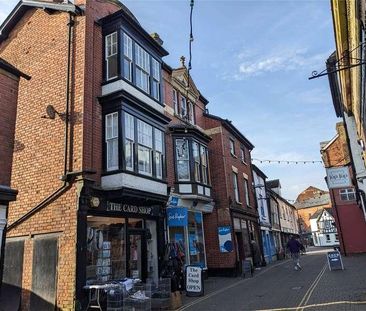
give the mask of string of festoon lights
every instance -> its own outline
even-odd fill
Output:
[[[301,164],[316,164],[323,163],[322,161],[318,160],[280,160],[272,160],[262,159],[252,158],[253,161],[256,161],[261,163],[265,163],[282,164],[296,164],[294,165]]]

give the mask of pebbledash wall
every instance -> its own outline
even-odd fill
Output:
[[[20,241],[24,246],[23,268],[20,272],[20,286],[22,290],[22,310],[29,310],[31,291],[37,294],[32,268],[38,269],[34,261],[39,258],[32,252],[38,241],[45,240],[56,241],[58,254],[56,280],[57,288],[56,297],[47,297],[43,299],[56,300],[57,307],[63,310],[75,310],[76,253],[78,196],[86,174],[82,173],[68,177],[65,189],[37,212],[15,225],[15,222],[63,185],[60,176],[64,174],[65,110],[67,95],[67,77],[69,14],[56,8],[51,10],[45,10],[19,3],[8,36],[0,40],[0,56],[31,76],[31,81],[20,81],[15,136],[14,156],[11,186],[19,190],[18,200],[10,206],[7,246]],[[75,5],[85,4],[83,12],[75,7],[74,23],[71,29],[72,38],[71,53],[70,104],[70,117],[66,171],[71,172],[81,172],[91,169],[97,170],[97,174],[87,176],[99,182],[99,174],[101,167],[102,144],[101,125],[101,109],[96,97],[101,94],[102,66],[102,40],[101,29],[94,21],[121,8],[112,1],[89,1],[75,1]],[[54,119],[45,117],[47,105],[52,105],[58,113]],[[33,296],[33,304],[41,297]],[[58,4],[60,8],[64,5]]]

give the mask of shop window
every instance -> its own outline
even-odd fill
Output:
[[[202,266],[200,267],[205,267],[205,255],[204,246],[203,229],[202,212],[193,212],[189,211],[188,216],[188,234],[189,252],[190,264],[196,264]]]
[[[87,265],[86,270],[87,282],[90,283],[97,281],[107,281],[113,279],[121,279],[126,277],[125,229],[125,220],[120,218],[88,216],[87,231]]]
[[[340,197],[342,201],[352,201],[356,200],[356,196],[355,191],[352,187],[351,189],[341,189],[339,193],[340,193]]]
[[[115,33],[110,34],[105,37],[105,51],[106,73],[106,79],[109,80],[117,77],[118,75],[118,49],[117,32],[113,32]]]
[[[118,169],[118,112],[106,115],[105,120],[105,131],[106,153],[106,167],[107,171],[115,170]]]

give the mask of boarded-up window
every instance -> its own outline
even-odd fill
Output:
[[[30,310],[33,311],[39,310],[46,311],[50,310],[54,311],[56,302],[56,288],[57,272],[58,250],[58,237],[43,237],[34,239],[32,275],[32,289],[30,305]]]

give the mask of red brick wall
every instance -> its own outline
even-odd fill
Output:
[[[63,184],[58,178],[63,174],[64,158],[64,131],[65,125],[62,119],[57,116],[54,120],[43,119],[47,105],[53,105],[58,112],[65,113],[66,95],[66,80],[68,37],[68,14],[57,12],[49,14],[40,9],[32,9],[27,12],[5,41],[0,44],[0,56],[33,78],[29,81],[20,80],[18,110],[15,134],[16,146],[15,148],[11,187],[19,190],[17,201],[11,204],[9,210],[9,220],[10,224],[33,208]],[[102,53],[102,39],[100,26],[95,25],[94,21],[108,13],[118,10],[118,6],[102,1],[89,0],[86,6],[86,15],[76,17],[75,30],[73,38],[73,55],[72,62],[74,67],[71,99],[70,152],[71,157],[68,166],[69,171],[76,171],[91,167],[99,171],[95,177],[98,182],[101,166],[101,108],[95,97],[101,93]],[[8,237],[26,236],[23,278],[24,293],[22,306],[23,310],[28,310],[29,292],[31,288],[33,235],[54,232],[59,232],[59,247],[57,293],[57,306],[63,310],[73,310],[74,301],[76,258],[75,254],[78,196],[81,184],[76,185],[33,216],[8,232]]]
[[[1,166],[0,175],[0,185],[10,186],[10,182],[12,162],[16,115],[17,106],[18,88],[19,78],[7,72],[0,69],[0,168]]]

